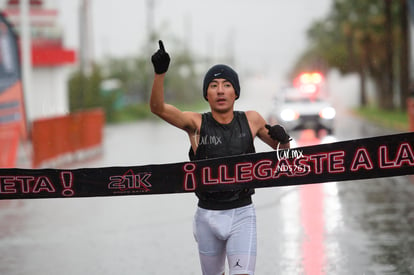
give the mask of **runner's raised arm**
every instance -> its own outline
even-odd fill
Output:
[[[164,120],[173,125],[188,132],[197,129],[196,121],[199,116],[201,120],[201,115],[191,112],[183,112],[174,106],[169,104],[165,103],[164,98],[164,87],[165,75],[168,70],[170,62],[170,55],[166,52],[162,41],[160,39],[159,44],[159,48],[157,52],[152,56],[151,60],[153,64],[155,74],[154,77],[150,100],[150,106],[151,112],[155,114]]]

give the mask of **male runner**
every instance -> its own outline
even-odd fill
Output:
[[[165,50],[163,43],[159,40],[159,49],[151,58],[155,72],[150,101],[151,111],[169,123],[187,132],[191,145],[189,155],[191,160],[195,160],[251,153],[255,152],[253,139],[257,136],[273,148],[288,148],[290,137],[280,125],[269,126],[257,111],[234,111],[235,100],[240,96],[240,87],[237,73],[227,65],[215,65],[206,73],[203,85],[203,96],[208,101],[211,111],[203,114],[192,112],[184,112],[171,105],[164,102],[164,80],[170,61],[169,55]],[[194,219],[194,233],[198,246],[202,271],[204,275],[217,275],[224,274],[225,268],[225,260],[227,255],[230,274],[243,274],[250,275],[254,274],[256,258],[256,216],[251,197],[254,192],[252,188],[232,191],[196,192],[198,199],[198,206]]]

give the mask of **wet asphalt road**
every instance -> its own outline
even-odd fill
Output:
[[[0,201],[0,274],[18,275],[23,274],[37,275],[52,274],[66,275],[79,274],[200,274],[196,245],[192,233],[192,220],[197,199],[191,194],[164,195],[97,198],[24,200]],[[410,177],[395,177],[370,180],[339,182],[290,187],[258,189],[254,198],[257,212],[258,234],[258,252],[256,274],[336,274],[340,275],[359,274],[414,274],[414,179]],[[106,127],[104,152],[101,158],[77,165],[91,167],[118,165],[135,165],[181,161],[187,159],[188,142],[185,133],[161,122],[141,122]],[[393,131],[370,125],[358,119],[342,113],[334,136],[338,140],[342,140],[393,133]],[[316,144],[321,141],[308,131],[293,133],[298,145]],[[268,149],[258,144],[259,151]]]

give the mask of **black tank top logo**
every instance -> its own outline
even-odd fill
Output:
[[[213,136],[203,135],[205,136],[200,136],[199,144],[197,145],[215,145],[222,144],[222,140],[220,139],[223,137]]]

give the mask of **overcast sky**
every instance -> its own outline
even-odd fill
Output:
[[[287,1],[275,0],[173,0],[154,0],[152,23],[154,28],[164,41],[167,50],[174,58],[173,35],[189,45],[192,51],[204,56],[209,55],[214,58],[213,62],[227,62],[222,58],[234,55],[236,67],[240,70],[253,70],[264,73],[271,71],[284,74],[291,66],[297,56],[306,46],[306,38],[305,31],[314,19],[319,19],[326,15],[330,8],[331,0],[291,0]],[[105,55],[122,56],[144,54],[148,30],[148,4],[151,0],[91,0],[94,57],[99,59]],[[62,0],[57,0],[56,5],[60,12],[60,19],[66,32],[65,39],[67,46],[77,48],[79,31],[78,22],[79,0],[66,1]],[[154,51],[158,47],[154,44]]]

